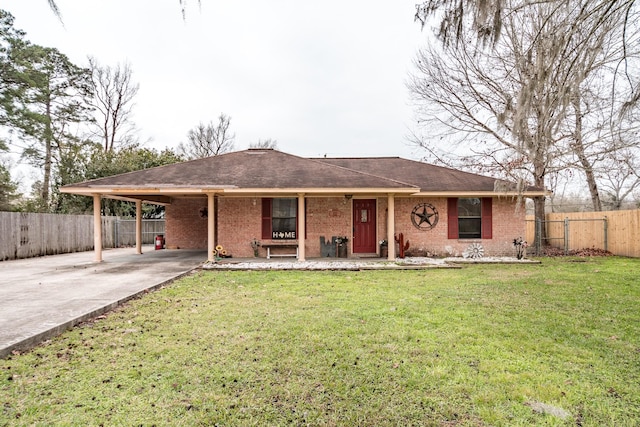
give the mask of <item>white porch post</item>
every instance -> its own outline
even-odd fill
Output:
[[[305,193],[299,193],[298,196],[298,261],[305,261],[305,236],[306,232],[305,227]]]
[[[101,212],[101,196],[98,194],[93,194],[93,203],[94,225],[94,262],[102,262],[102,235]]]
[[[208,236],[208,261],[213,262],[215,259],[213,252],[215,249],[215,199],[213,193],[209,193],[207,196],[207,224]]]
[[[388,195],[388,207],[387,230],[388,254],[388,260],[395,260],[396,255],[395,254],[395,199],[394,194],[390,193]]]
[[[137,199],[136,204],[136,254],[142,254],[142,201]]]

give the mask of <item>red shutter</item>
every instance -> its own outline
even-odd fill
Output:
[[[262,239],[272,239],[272,199],[268,198],[262,198]]]
[[[482,198],[482,217],[481,221],[482,233],[482,239],[492,239],[492,198]]]
[[[458,220],[458,198],[449,198],[447,211],[448,211],[448,239],[458,239],[459,235]]]

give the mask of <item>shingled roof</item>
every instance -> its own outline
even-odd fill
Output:
[[[419,188],[421,193],[454,192],[495,192],[497,187],[503,191],[507,189],[515,192],[515,185],[510,182],[489,177],[425,163],[396,157],[379,157],[377,158],[320,158],[319,161],[359,171],[377,175],[384,175],[386,178],[403,181]],[[525,191],[544,191],[532,187]]]
[[[154,194],[189,194],[215,191],[229,194],[247,192],[254,190],[264,192],[308,191],[316,193],[342,191],[363,192],[389,192],[411,194],[430,192],[446,193],[459,192],[494,192],[495,179],[396,157],[366,158],[329,158],[315,159],[305,158],[270,149],[250,149],[241,151],[102,178],[62,187],[63,192],[79,194],[127,195]]]

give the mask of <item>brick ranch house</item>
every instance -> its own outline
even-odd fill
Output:
[[[513,239],[525,235],[525,211],[515,207],[518,194],[511,184],[491,178],[396,157],[370,158],[304,158],[271,149],[250,149],[93,180],[61,187],[63,192],[94,197],[94,230],[96,261],[102,261],[100,206],[102,197],[135,201],[138,213],[137,248],[141,254],[141,203],[166,205],[166,246],[171,249],[207,249],[211,261],[216,246],[221,244],[232,257],[254,257],[253,241],[259,242],[258,256],[296,254],[301,261],[309,257],[335,256],[335,237],[347,237],[346,254],[350,257],[380,256],[382,241],[392,242],[402,232],[405,242],[409,240],[408,254],[460,255],[471,247],[482,247],[485,255],[514,255]],[[528,197],[545,195],[544,189],[528,188],[521,195]],[[389,244],[387,259],[395,259],[399,248],[396,244]]]

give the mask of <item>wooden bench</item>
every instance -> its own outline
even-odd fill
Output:
[[[261,246],[267,249],[267,259],[270,259],[272,257],[294,257],[298,260],[299,252],[298,243],[288,242],[284,242],[280,243],[263,243]],[[272,254],[270,250],[274,248],[278,248],[293,249],[295,248],[295,253],[282,253]]]

